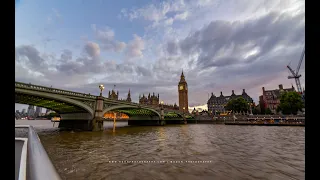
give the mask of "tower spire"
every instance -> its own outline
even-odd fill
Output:
[[[130,87],[128,93],[127,97],[127,101],[130,102],[131,102],[131,98]],[[140,99],[140,94],[139,96],[139,101]]]
[[[185,82],[186,81],[185,78],[183,71],[183,68],[182,71],[180,79],[180,82]]]

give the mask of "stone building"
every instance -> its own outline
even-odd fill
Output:
[[[164,104],[163,107],[164,108],[166,109],[179,110],[179,105],[178,107],[176,103],[173,104],[175,105],[168,104]]]
[[[179,103],[179,110],[182,111],[184,110],[185,112],[189,112],[188,109],[188,86],[184,76],[183,71],[182,71],[179,83],[178,84]],[[186,109],[183,109],[184,108]]]
[[[129,102],[133,101],[131,99],[131,95],[130,88],[129,90],[126,101]]]
[[[213,113],[214,114],[217,112],[223,112],[225,111],[225,107],[230,100],[235,99],[241,97],[245,99],[248,103],[253,103],[253,99],[245,92],[245,89],[243,89],[243,91],[241,95],[236,95],[234,92],[234,90],[232,90],[232,94],[229,96],[224,96],[222,92],[220,92],[220,96],[215,96],[212,92],[210,97],[207,103],[208,111],[209,113]]]
[[[284,89],[282,84],[280,84],[279,87],[279,89],[269,90],[265,90],[264,86],[263,88],[262,86],[262,94],[263,95],[259,96],[259,103],[261,110],[264,110],[268,108],[272,111],[270,112],[276,113],[276,110],[278,106],[280,103],[280,98],[282,93],[285,92],[290,92],[295,91],[295,87],[294,89],[293,84],[291,88],[286,88]]]
[[[158,107],[159,103],[159,94],[156,96],[154,92],[153,95],[150,95],[150,92],[147,98],[143,93],[143,96],[141,96],[143,97],[139,96],[139,104],[150,105],[157,105]]]
[[[118,100],[119,96],[119,91],[117,91],[117,93],[113,90],[110,92],[109,90],[108,97],[108,98],[116,100]]]

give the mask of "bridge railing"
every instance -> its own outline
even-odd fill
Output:
[[[25,89],[30,89],[38,91],[43,91],[58,94],[71,95],[75,96],[79,96],[87,98],[94,98],[94,99],[98,96],[86,94],[85,93],[81,93],[65,90],[49,87],[42,86],[38,85],[28,84],[27,83],[15,82],[15,87],[17,87]],[[111,99],[106,97],[103,97],[106,101],[129,105],[139,105],[138,103],[122,101],[118,100]]]
[[[74,92],[66,90],[59,89],[55,88],[42,86],[38,85],[29,84],[20,82],[15,82],[15,87],[17,87],[25,89],[29,89],[38,91],[51,92],[49,93],[59,94],[70,95],[82,97],[95,99],[98,96],[82,93]],[[133,102],[129,102],[125,101],[111,99],[106,97],[102,97],[105,98],[103,99],[109,102],[113,102],[117,104],[121,104],[128,105],[138,106],[142,108],[149,108],[153,109],[160,110],[160,108],[159,106],[155,106],[145,105]],[[176,110],[170,110],[168,111],[178,112],[180,112]],[[164,110],[166,111],[165,107]]]
[[[71,95],[84,97],[89,98],[96,98],[96,96],[95,95],[91,95],[83,93],[74,92],[66,90],[59,89],[55,88],[48,87],[36,85],[23,83],[19,82],[15,82],[15,87],[20,87],[20,88],[36,90],[41,91],[52,92],[50,93],[60,94]]]

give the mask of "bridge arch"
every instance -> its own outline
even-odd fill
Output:
[[[157,111],[153,109],[144,107],[141,107],[129,105],[115,105],[110,107],[109,107],[103,110],[102,114],[104,115],[106,113],[110,111],[123,109],[129,108],[138,109],[144,109],[154,112],[161,120],[161,114]]]
[[[87,112],[93,117],[94,115],[94,110],[89,106],[79,101],[68,98],[60,95],[47,93],[46,92],[42,92],[30,90],[24,89],[15,88],[15,93],[18,93],[26,95],[30,95],[35,96],[52,100],[55,100],[71,104],[78,107],[83,109]],[[17,103],[19,103],[18,101]]]

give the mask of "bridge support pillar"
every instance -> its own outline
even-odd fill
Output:
[[[95,108],[94,117],[91,122],[91,130],[94,131],[99,131],[103,130],[103,100],[102,96],[98,96],[96,99],[96,104]]]

